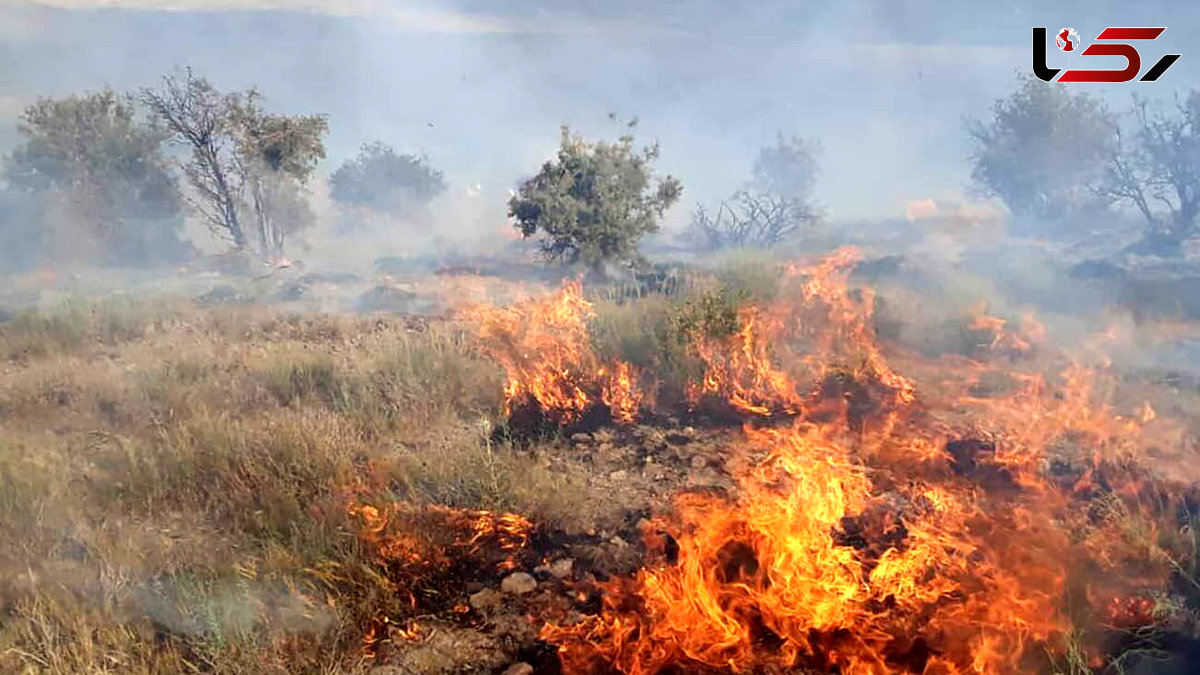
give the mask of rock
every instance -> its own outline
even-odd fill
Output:
[[[571,558],[562,558],[551,562],[548,566],[548,570],[551,575],[558,579],[564,579],[570,577],[573,573],[574,560]]]
[[[623,548],[628,546],[628,542],[627,542],[619,536],[613,536],[609,543],[611,543],[619,548]]]
[[[619,470],[609,473],[609,479],[613,481],[624,481],[627,477],[627,472],[623,470]]]
[[[210,306],[222,304],[232,304],[246,302],[246,298],[240,295],[237,290],[231,285],[217,285],[209,291],[195,298],[195,301],[202,306]]]
[[[691,459],[690,463],[693,469],[702,469],[707,467],[708,463],[707,459],[700,455],[694,455]]]
[[[694,470],[688,473],[686,481],[689,487],[715,487],[721,485],[721,475],[712,469],[704,468],[705,469]]]
[[[652,429],[647,432],[643,442],[646,447],[653,450],[660,450],[666,447],[668,444],[665,433],[658,429]]]
[[[359,311],[370,312],[379,311],[402,312],[409,312],[414,311],[417,305],[417,294],[409,290],[382,285],[378,285],[359,296],[356,302],[356,307]]]
[[[290,302],[302,300],[309,295],[309,288],[307,284],[299,281],[294,281],[284,285],[271,295],[270,300],[277,302]]]
[[[515,572],[504,578],[501,583],[501,591],[508,594],[517,595],[523,595],[531,592],[537,588],[537,580],[530,574],[523,572]]]
[[[404,675],[438,675],[446,673],[481,672],[497,672],[511,657],[505,655],[504,648],[499,639],[471,628],[464,628],[451,625],[440,624],[429,628],[421,640],[411,645],[396,656],[394,663]]]
[[[531,665],[521,662],[509,666],[503,673],[503,675],[532,675],[534,669]]]
[[[299,281],[306,284],[320,283],[333,284],[345,284],[358,282],[360,279],[358,275],[346,272],[311,272],[300,277]]]
[[[477,610],[492,609],[499,607],[502,601],[502,594],[491,588],[486,588],[469,596],[469,603],[471,607]]]
[[[580,432],[571,435],[570,442],[574,445],[587,444],[592,441],[592,436],[589,434]]]

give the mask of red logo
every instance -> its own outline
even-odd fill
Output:
[[[1123,41],[1148,41],[1156,39],[1165,31],[1166,27],[1109,27],[1100,33],[1096,41],[1081,52],[1082,56],[1120,56],[1126,60],[1126,68],[1119,70],[1087,70],[1077,69],[1067,70],[1057,77],[1057,82],[1096,82],[1115,83],[1132,81],[1141,72],[1141,57],[1137,48]],[[1053,82],[1061,69],[1046,66],[1047,32],[1046,27],[1033,27],[1033,72],[1039,78],[1048,82]],[[1138,80],[1144,82],[1154,82],[1179,58],[1181,54],[1165,54]],[[1075,51],[1080,44],[1078,35],[1073,28],[1065,28],[1055,35],[1058,48],[1065,52]]]
[[[1074,28],[1064,28],[1056,35],[1056,42],[1059,49],[1066,52],[1074,51],[1080,43],[1078,34]]]

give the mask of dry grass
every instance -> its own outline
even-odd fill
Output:
[[[588,492],[539,465],[533,457],[490,446],[488,431],[499,421],[501,372],[475,353],[461,329],[450,324],[420,325],[399,319],[280,315],[261,308],[201,310],[183,301],[78,304],[18,316],[0,327],[0,536],[7,544],[0,553],[0,670],[6,672],[93,673],[186,672],[354,672],[365,667],[357,653],[361,632],[372,617],[412,611],[389,591],[346,508],[353,501],[380,503],[394,500],[519,511],[552,525],[586,526]]]
[[[500,416],[502,372],[476,352],[463,326],[406,320],[282,314],[261,308],[197,308],[189,303],[165,300],[68,305],[0,323],[0,540],[0,671],[60,673],[288,672],[339,673],[366,670],[358,648],[370,619],[414,611],[392,588],[370,552],[354,534],[360,525],[346,512],[349,503],[409,503],[518,512],[542,526],[575,533],[600,528],[616,496],[590,484],[585,467],[549,468],[548,444],[519,451],[492,441]],[[601,356],[625,359],[677,391],[697,376],[684,342],[687,322],[720,322],[730,298],[763,298],[777,279],[760,260],[734,261],[715,275],[713,289],[729,289],[725,296],[651,297],[627,304],[599,303],[591,333]],[[1200,554],[1188,525],[1186,542],[1157,542],[1147,548],[1176,551],[1190,578],[1196,578]]]

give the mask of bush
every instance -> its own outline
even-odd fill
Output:
[[[524,182],[509,203],[509,214],[516,228],[526,238],[538,236],[542,254],[548,260],[573,264],[579,261],[600,272],[606,263],[635,260],[639,241],[647,234],[657,232],[662,214],[680,197],[683,188],[675,178],[668,176],[654,183],[651,165],[659,156],[657,144],[637,152],[632,135],[627,133],[616,142],[590,142],[573,135],[564,125],[557,157],[544,164],[538,174]]]

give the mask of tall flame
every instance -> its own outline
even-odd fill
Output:
[[[629,364],[618,361],[603,365],[591,344],[587,323],[594,315],[593,305],[585,298],[579,281],[565,281],[558,293],[506,307],[478,306],[465,310],[464,315],[475,323],[483,350],[503,367],[509,379],[505,387],[505,414],[511,415],[516,407],[532,403],[553,422],[563,426],[581,420],[586,413],[598,406],[607,406],[615,422],[633,422],[645,396],[639,387],[635,371]]]
[[[744,441],[727,448],[738,485],[728,494],[684,493],[645,536],[653,561],[633,578],[608,583],[602,612],[571,626],[547,625],[541,637],[558,645],[566,672],[659,673],[666,669],[759,672],[806,668],[847,673],[1009,673],[1041,670],[1077,628],[1070,607],[1077,600],[1112,622],[1144,627],[1151,620],[1145,592],[1162,586],[1166,567],[1162,560],[1116,582],[1112,570],[1129,568],[1127,525],[1120,518],[1098,519],[1090,493],[1110,489],[1115,510],[1136,509],[1143,489],[1134,474],[1113,469],[1138,448],[1146,425],[1157,417],[1148,406],[1125,417],[1100,401],[1099,374],[1074,363],[1052,379],[1034,373],[1002,372],[1009,390],[988,396],[976,390],[985,362],[940,361],[939,389],[920,402],[914,382],[891,368],[871,328],[874,296],[847,283],[859,252],[844,248],[812,267],[789,269],[782,293],[766,307],[744,309],[738,334],[723,340],[699,339],[694,343],[706,370],[693,395],[723,397],[731,407],[759,418],[782,412],[796,417],[788,427],[744,427]],[[1084,448],[1078,470],[1049,471],[1065,445]],[[1040,325],[1025,321],[1022,345],[1040,340]],[[986,321],[980,326],[1002,332],[1005,325]]]

